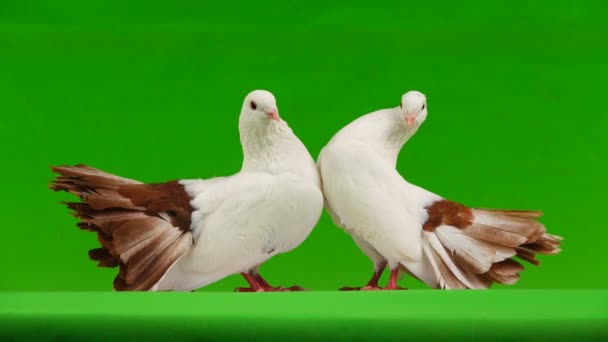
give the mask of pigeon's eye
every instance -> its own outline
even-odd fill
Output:
[[[423,111],[426,107],[426,103],[423,103],[422,109]]]
[[[251,101],[250,104],[250,106],[252,110],[256,110],[257,109],[257,105],[255,101]]]
[[[401,102],[400,104],[400,108],[403,108],[403,104]]]

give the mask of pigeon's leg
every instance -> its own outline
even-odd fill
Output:
[[[269,284],[259,273],[259,267],[262,265],[259,265],[250,270],[249,274],[250,274],[255,277],[256,280],[261,287],[264,288],[264,291],[273,292],[279,292],[300,291],[304,291],[304,288],[303,288],[299,286],[294,286],[286,288],[284,288],[281,286],[274,287]]]
[[[251,286],[248,288],[239,287],[235,289],[235,292],[263,292],[268,291],[260,284],[259,283],[254,275],[247,273],[241,273],[241,274],[249,284]]]
[[[284,288],[280,286],[276,287],[272,287],[256,270],[253,274],[253,275],[259,284],[267,291],[304,291],[304,288],[303,288],[299,286],[293,286],[286,288]]]
[[[386,287],[382,288],[385,290],[407,290],[407,288],[402,288],[397,285],[397,281],[399,277],[400,267],[395,267],[395,268],[391,270],[389,281]]]
[[[382,288],[378,287],[378,282],[380,278],[386,267],[387,263],[386,261],[383,261],[376,265],[374,273],[372,277],[366,286],[360,289],[363,290],[379,290]]]
[[[236,292],[277,292],[300,291],[304,291],[303,287],[297,286],[293,286],[288,288],[284,288],[280,286],[276,287],[271,286],[258,272],[259,266],[247,272],[241,273],[241,274],[249,284],[251,286],[248,288],[244,288],[240,287],[235,289]]]
[[[386,267],[387,263],[386,261],[382,261],[375,265],[374,273],[372,277],[366,286],[362,287],[344,287],[340,288],[340,291],[348,291],[369,290],[378,290],[382,289],[378,285],[379,280]]]

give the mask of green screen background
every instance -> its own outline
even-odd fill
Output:
[[[276,95],[280,112],[315,157],[335,132],[358,116],[376,109],[397,106],[401,93],[414,88],[428,95],[428,120],[400,155],[398,169],[412,182],[469,206],[542,210],[548,230],[565,237],[562,255],[542,258],[542,267],[527,266],[518,285],[509,288],[607,288],[607,275],[602,256],[608,235],[604,221],[608,172],[606,90],[608,76],[607,5],[602,1],[502,2],[338,2],[312,1],[288,3],[279,1],[230,3],[187,1],[153,3],[146,1],[27,1],[7,0],[0,2],[0,143],[2,155],[2,221],[0,291],[110,290],[116,270],[95,268],[86,251],[97,246],[95,235],[76,229],[75,221],[58,202],[73,197],[46,189],[52,177],[49,165],[82,163],[150,183],[183,178],[206,178],[234,173],[240,169],[241,155],[237,129],[238,115],[244,95],[252,89],[268,89]],[[344,285],[363,285],[371,274],[371,264],[345,233],[335,227],[325,212],[309,239],[294,252],[276,257],[263,266],[262,273],[272,284],[299,285],[316,290],[334,290]],[[228,291],[245,283],[239,276],[231,276],[201,291]],[[425,287],[409,277],[401,283],[413,289]]]

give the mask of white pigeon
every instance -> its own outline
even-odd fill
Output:
[[[241,171],[231,176],[208,179],[183,180],[154,184],[148,184],[112,175],[84,165],[51,168],[60,175],[51,183],[51,189],[68,191],[79,196],[82,202],[66,203],[80,221],[78,225],[83,229],[97,232],[101,248],[91,250],[88,256],[104,267],[119,267],[119,273],[114,281],[114,290],[165,291],[190,291],[212,283],[232,274],[241,273],[251,286],[238,291],[273,291],[300,290],[300,287],[284,288],[270,286],[258,273],[259,266],[275,255],[291,251],[304,241],[318,221],[323,209],[323,199],[318,171],[314,161],[303,144],[279,116],[274,96],[269,91],[257,90],[246,95],[239,118],[239,129],[244,158]]]
[[[365,254],[374,262],[374,276],[364,288],[342,288],[346,290],[362,289],[369,290],[379,289],[378,280],[387,264],[391,271],[389,283],[384,289],[399,289],[397,282],[401,272],[409,273],[431,287],[444,289],[487,288],[493,283],[514,284],[519,278],[519,272],[524,268],[512,258],[516,256],[535,264],[539,263],[534,257],[536,253],[555,254],[559,252],[560,237],[548,234],[544,226],[536,220],[542,213],[534,211],[473,209],[445,199],[433,193],[409,183],[395,170],[398,154],[405,143],[417,130],[427,117],[426,97],[419,92],[411,91],[403,95],[399,107],[380,110],[364,115],[340,130],[322,150],[318,160],[327,209],[336,224],[346,230]]]

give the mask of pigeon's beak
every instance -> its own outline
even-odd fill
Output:
[[[269,118],[278,121],[279,119],[278,111],[276,108],[273,108],[266,110],[265,113]]]
[[[413,124],[416,118],[416,116],[409,114],[405,116],[406,124],[407,128],[410,128]]]

